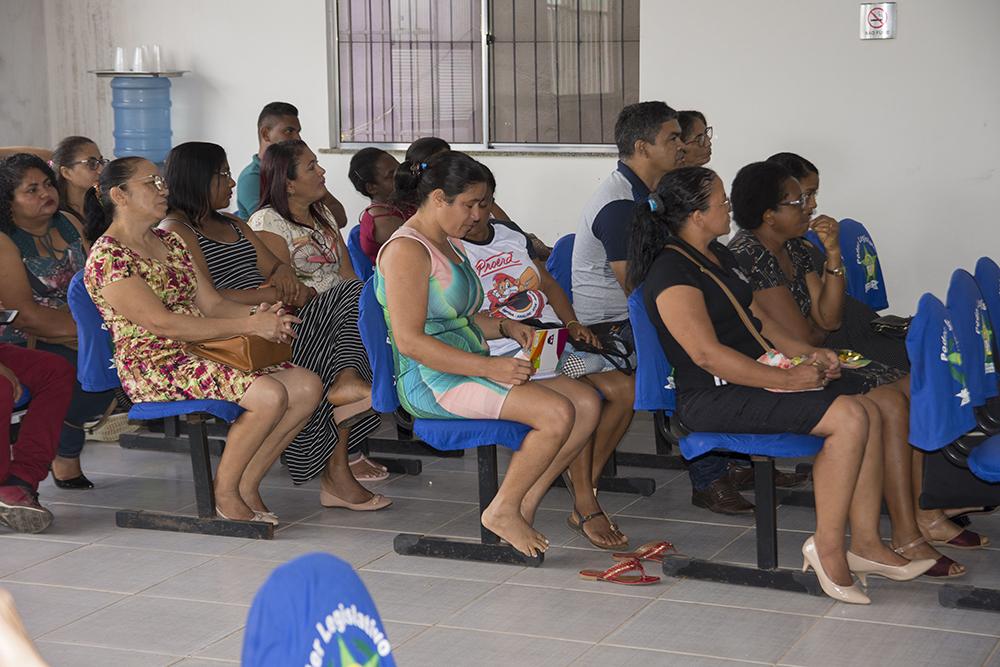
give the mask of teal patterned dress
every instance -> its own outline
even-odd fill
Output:
[[[382,306],[392,346],[397,383],[397,392],[401,405],[415,417],[439,419],[497,419],[511,387],[485,378],[451,374],[435,370],[399,353],[394,336],[390,315],[387,308],[385,280],[377,260],[374,286],[377,299]],[[424,329],[426,334],[462,351],[489,356],[489,348],[482,332],[472,319],[482,306],[484,296],[480,280],[467,259],[460,241],[454,239],[450,242],[463,261],[457,265],[417,231],[403,225],[391,236],[382,249],[397,238],[410,238],[422,244],[431,257],[431,274],[429,279],[427,313]]]

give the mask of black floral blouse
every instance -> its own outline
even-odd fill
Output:
[[[811,272],[819,274],[822,268],[816,265],[812,244],[804,238],[795,238],[785,242],[785,247],[790,256],[795,272],[794,278],[790,279],[782,270],[777,259],[750,231],[740,229],[727,246],[737,259],[741,268],[749,279],[751,287],[754,292],[776,287],[787,287],[790,291],[804,317],[809,318],[812,304],[805,276]]]

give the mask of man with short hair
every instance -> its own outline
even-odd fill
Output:
[[[239,175],[237,182],[237,216],[246,221],[258,207],[260,199],[260,161],[269,145],[283,141],[300,139],[301,126],[298,117],[298,110],[293,104],[278,101],[269,103],[264,106],[258,117],[257,126],[259,149],[250,162]],[[339,227],[343,228],[347,221],[346,212],[342,204],[328,191],[322,202],[331,211]]]
[[[619,153],[618,167],[601,185],[585,206],[574,244],[572,271],[573,304],[580,321],[594,330],[608,329],[630,340],[632,335],[628,319],[626,273],[628,241],[636,204],[647,199],[665,173],[683,166],[685,151],[677,112],[662,101],[649,101],[626,106],[619,114],[615,127],[615,138]],[[752,486],[752,472],[730,466],[730,457],[709,453],[690,463],[689,470],[692,486],[692,504],[722,514],[740,514],[752,512],[755,506],[743,498],[738,489]],[[794,486],[803,482],[800,476],[777,472],[779,485]],[[595,452],[594,471],[600,471],[612,452]]]

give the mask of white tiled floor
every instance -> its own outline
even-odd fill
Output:
[[[246,614],[257,587],[280,562],[317,549],[335,554],[356,566],[377,603],[400,665],[608,665],[721,667],[736,664],[921,666],[970,665],[1000,667],[1000,614],[946,609],[937,605],[937,585],[927,582],[895,583],[874,579],[871,607],[839,605],[826,598],[670,578],[655,587],[629,588],[579,579],[577,570],[610,565],[607,553],[596,550],[564,524],[569,505],[565,491],[555,488],[546,499],[536,523],[555,545],[539,569],[398,556],[392,549],[393,536],[401,530],[471,537],[477,536],[475,456],[458,459],[425,458],[422,476],[393,478],[374,486],[396,501],[390,510],[372,514],[320,509],[316,483],[295,488],[279,467],[268,476],[264,496],[285,522],[272,542],[122,529],[113,526],[116,507],[174,510],[193,506],[188,455],[119,449],[117,445],[89,443],[84,453],[84,468],[99,488],[84,492],[61,491],[46,483],[41,490],[43,502],[56,513],[56,523],[42,536],[21,536],[0,532],[0,585],[11,591],[39,648],[54,667],[155,665],[214,666],[238,663]],[[754,560],[753,524],[747,517],[723,517],[691,506],[686,473],[624,469],[623,474],[655,477],[659,490],[650,498],[604,493],[603,502],[635,544],[667,538],[688,555],[740,562]],[[796,566],[798,548],[812,526],[812,511],[789,507],[779,511],[782,566]],[[970,575],[960,582],[1000,587],[1000,549],[949,554],[970,566]],[[651,449],[651,422],[640,417],[625,441],[628,449]],[[975,519],[974,526],[1000,542],[1000,515]]]

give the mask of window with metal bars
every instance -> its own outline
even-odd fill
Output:
[[[329,0],[330,23],[332,136],[342,145],[404,145],[421,136],[439,136],[461,147],[519,149],[590,147],[613,144],[614,121],[622,106],[638,101],[639,0]]]

